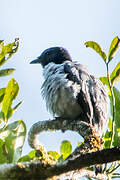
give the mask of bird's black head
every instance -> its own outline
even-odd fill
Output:
[[[42,53],[37,59],[32,61],[31,63],[30,61],[31,64],[40,63],[43,67],[52,62],[54,62],[56,64],[61,64],[65,62],[66,61],[72,61],[70,56],[67,50],[61,47],[52,47],[50,48],[49,48],[42,52]]]

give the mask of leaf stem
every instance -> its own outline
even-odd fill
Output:
[[[110,147],[112,147],[113,139],[114,139],[115,129],[115,101],[113,89],[112,84],[110,79],[109,70],[109,65],[108,67],[109,63],[108,61],[106,64],[107,71],[108,83],[111,96],[112,100],[112,108],[113,114],[112,127],[112,133]]]

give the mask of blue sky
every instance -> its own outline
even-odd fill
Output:
[[[90,49],[86,48],[84,44],[86,41],[93,40],[100,44],[107,53],[112,39],[116,36],[120,36],[120,20],[119,22],[120,12],[119,10],[120,4],[119,0],[81,0],[59,0],[61,1],[53,0],[22,0],[18,1],[14,0],[0,0],[0,39],[5,41],[7,43],[14,41],[16,37],[20,37],[20,46],[18,51],[4,67],[12,67],[16,68],[16,72],[10,77],[3,78],[0,85],[7,84],[9,78],[13,77],[17,80],[20,86],[20,89],[17,101],[24,100],[24,103],[14,115],[13,120],[23,119],[27,125],[28,131],[33,123],[51,118],[50,114],[46,110],[45,103],[42,98],[40,92],[40,88],[43,81],[42,72],[42,67],[39,65],[30,65],[29,62],[37,57],[46,48],[54,46],[63,46],[69,51],[73,60],[78,60],[80,63],[85,65],[91,73],[98,77],[105,75],[106,71],[105,66],[101,58],[95,52]],[[77,133],[69,132],[65,133],[57,132],[51,132],[49,133],[44,133],[40,135],[40,140],[45,146],[47,150],[58,150],[61,142],[63,139],[71,140],[74,148],[80,140],[80,138]],[[116,55],[114,60],[111,64],[111,70],[120,60],[120,50]],[[31,151],[26,141],[23,152],[26,153]]]

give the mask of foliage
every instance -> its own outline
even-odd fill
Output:
[[[21,158],[22,147],[23,147],[26,135],[26,128],[25,123],[21,120],[15,121],[9,124],[8,123],[11,119],[13,114],[17,109],[21,105],[22,101],[18,102],[13,108],[13,102],[16,98],[18,94],[19,90],[19,85],[14,78],[11,78],[8,83],[6,87],[1,87],[0,90],[0,123],[1,127],[0,132],[0,164],[4,163],[8,163],[25,162],[25,161],[29,162],[37,159],[37,151],[33,150],[26,155]],[[107,75],[103,77],[100,77],[100,79],[104,85],[108,87],[108,96],[110,100],[110,110],[111,114],[109,118],[108,128],[103,136],[105,142],[104,144],[104,148],[108,148],[118,146],[120,145],[120,91],[115,87],[116,83],[120,81],[120,61],[116,66],[110,74],[109,67],[110,63],[113,59],[119,47],[120,41],[119,37],[115,37],[112,42],[109,49],[108,56],[106,54],[102,49],[98,43],[93,41],[89,41],[85,43],[86,47],[89,47],[96,51],[101,57],[106,66]],[[0,40],[0,67],[5,63],[17,52],[19,45],[19,39],[15,39],[15,41],[9,44],[4,45],[4,41]],[[72,144],[68,141],[64,140],[61,144],[60,149],[60,154],[55,151],[50,151],[47,153],[59,162],[63,161],[66,158],[71,154],[72,150]],[[107,165],[105,169],[107,174],[111,173],[115,177],[114,171],[119,167],[120,162],[112,163],[107,169]],[[16,69],[10,68],[6,69],[0,69],[0,76],[1,78],[5,76],[11,75]],[[117,177],[120,177],[120,175],[118,172]],[[78,146],[82,143],[79,141]]]
[[[55,151],[50,151],[47,153],[53,156],[53,158],[58,159],[58,162],[60,162],[67,158],[72,152],[72,146],[70,142],[70,141],[65,140],[63,141],[62,142],[60,146],[60,154],[59,154]]]
[[[13,163],[17,162],[20,157],[21,157],[22,149],[24,142],[26,134],[26,127],[23,121],[21,120],[16,121],[9,124],[8,123],[12,117],[13,114],[17,109],[22,102],[23,101],[18,102],[13,108],[12,106],[13,102],[16,98],[19,90],[19,86],[15,79],[13,78],[12,77],[9,81],[7,86],[5,87],[1,87],[0,90],[0,103],[1,107],[0,112],[0,123],[1,127],[0,132],[0,164],[5,163]],[[13,55],[13,54],[17,52],[19,45],[19,39],[15,39],[15,41],[9,44],[5,45],[4,46],[4,41],[0,40],[0,67],[10,59]],[[2,77],[10,75],[16,70],[12,68],[8,68],[6,69],[0,69],[0,77]]]
[[[102,49],[99,44],[93,41],[89,41],[85,43],[86,47],[89,47],[96,51],[102,58],[106,66],[107,76],[103,77],[100,77],[100,79],[104,85],[106,85],[108,89],[108,96],[110,100],[111,114],[111,115],[109,118],[108,128],[103,136],[104,140],[104,148],[108,148],[118,146],[120,145],[120,115],[119,117],[120,111],[120,94],[119,90],[115,87],[116,83],[120,81],[120,62],[119,62],[110,74],[109,69],[109,65],[112,60],[113,60],[114,56],[117,51],[119,47],[120,41],[118,37],[115,37],[112,42],[109,49],[108,56],[106,54]],[[71,154],[72,150],[72,146],[70,142],[65,140],[61,143],[60,150],[60,155],[58,152],[54,151],[49,151],[48,154],[50,155],[59,162],[63,161],[65,159]],[[37,157],[36,153],[38,153],[34,150],[32,151],[26,155],[20,158],[19,161],[20,162],[35,160]],[[115,175],[114,171],[119,168],[119,162],[115,163],[112,163],[107,169],[107,165],[105,169],[105,170],[107,174],[111,174],[110,173],[115,177]],[[82,142],[80,142],[79,141],[78,146],[81,145]],[[118,174],[118,175],[120,178],[120,174]]]
[[[86,47],[89,47],[96,51],[102,58],[103,59],[106,66],[107,76],[105,77],[100,77],[100,79],[104,85],[106,85],[108,89],[108,94],[110,102],[111,113],[111,117],[109,117],[108,129],[107,130],[103,137],[105,142],[104,144],[104,148],[108,148],[118,146],[120,145],[120,91],[115,87],[116,83],[120,81],[120,62],[119,62],[110,74],[109,69],[109,65],[110,63],[113,59],[120,45],[120,39],[117,37],[115,37],[112,41],[109,49],[108,56],[102,51],[102,49],[99,44],[93,41],[89,41],[85,43]],[[119,162],[114,165],[114,163],[112,163],[112,164],[106,171],[108,174],[112,172],[113,173],[118,167],[119,169]],[[120,178],[120,173],[119,176]],[[111,118],[112,116],[112,120]]]
[[[63,141],[62,142],[60,146],[60,155],[58,152],[54,151],[50,151],[46,152],[49,154],[47,155],[50,155],[56,160],[59,162],[61,162],[72,153],[72,146],[70,142],[70,141],[65,140]],[[26,155],[22,157],[17,161],[20,162],[24,162],[28,161],[26,162],[30,161],[28,162],[32,161],[36,161],[36,159],[39,159],[38,154],[39,153],[35,150],[33,150]]]

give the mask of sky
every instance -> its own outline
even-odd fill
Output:
[[[18,1],[14,0],[0,0],[0,39],[5,41],[5,43],[13,42],[15,38],[20,38],[20,46],[18,51],[4,66],[4,68],[15,68],[16,72],[12,75],[1,79],[1,87],[5,86],[13,76],[19,84],[20,88],[18,96],[15,103],[19,102],[20,100],[24,100],[24,103],[19,108],[12,118],[12,120],[18,120],[22,119],[26,124],[28,132],[34,122],[52,119],[51,115],[47,112],[44,100],[42,98],[40,90],[43,81],[42,72],[42,67],[39,65],[31,65],[29,63],[42,53],[41,52],[47,48],[54,46],[63,46],[68,50],[73,60],[78,61],[86,66],[91,73],[97,77],[104,76],[106,75],[106,70],[105,65],[100,56],[96,54],[93,50],[86,48],[84,44],[86,41],[93,40],[99,43],[103,49],[108,54],[109,47],[112,40],[115,36],[120,36],[120,23],[119,19],[120,15],[120,1],[118,0],[80,0],[59,0],[61,1],[53,0],[22,0]],[[40,140],[45,146],[47,150],[54,150],[59,151],[60,144],[64,140],[70,140],[74,148],[81,139],[77,133],[68,131],[68,132],[63,133],[59,131],[57,132],[45,132],[40,135]],[[110,65],[111,71],[120,60],[120,51],[118,51],[113,62]],[[26,140],[23,150],[23,154],[27,153],[31,150]],[[118,83],[118,89],[120,86]]]

